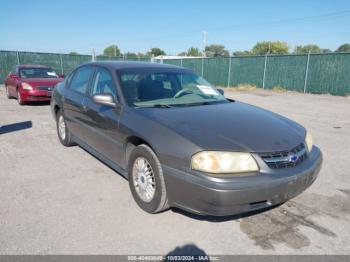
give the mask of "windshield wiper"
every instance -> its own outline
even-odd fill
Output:
[[[160,108],[171,108],[172,106],[165,104],[155,104],[151,107]]]
[[[225,102],[223,101],[205,101],[201,102],[191,103],[177,104],[173,105],[176,106],[180,106],[178,107],[185,106],[194,106],[207,105],[211,105]]]
[[[153,104],[155,105],[143,106],[138,107],[140,108],[172,108],[172,106],[165,104]]]

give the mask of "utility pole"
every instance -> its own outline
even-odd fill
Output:
[[[205,48],[207,45],[207,38],[208,32],[206,31],[201,31],[203,35],[203,56],[205,56]]]
[[[96,55],[94,47],[92,50],[92,60],[93,62],[96,61]]]
[[[204,59],[206,56],[205,52],[205,48],[207,45],[207,38],[208,32],[206,31],[201,31],[201,32],[203,35],[203,49],[201,61],[201,75],[203,78],[204,72]]]

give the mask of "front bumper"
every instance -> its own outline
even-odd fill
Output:
[[[178,207],[197,214],[222,216],[243,213],[261,209],[280,204],[296,196],[308,188],[316,179],[321,168],[322,162],[322,154],[320,150],[314,146],[312,151],[306,160],[293,168],[275,169],[269,169],[263,161],[258,161],[260,168],[259,172],[248,176],[232,177],[216,177],[195,173],[187,173],[167,166],[163,166],[166,188],[170,205]]]
[[[37,90],[33,89],[35,90],[28,90],[30,91],[24,90],[22,91],[21,95],[22,101],[34,102],[38,101],[50,101],[51,99],[51,97],[52,91],[42,90]]]

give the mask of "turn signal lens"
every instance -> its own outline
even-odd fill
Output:
[[[309,153],[310,152],[312,151],[313,143],[313,139],[310,133],[308,132],[306,133],[305,142]]]

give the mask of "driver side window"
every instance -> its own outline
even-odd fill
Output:
[[[97,68],[92,88],[92,96],[98,94],[108,94],[112,95],[113,98],[116,99],[116,87],[114,83],[114,81],[110,73],[105,69],[101,68]]]

